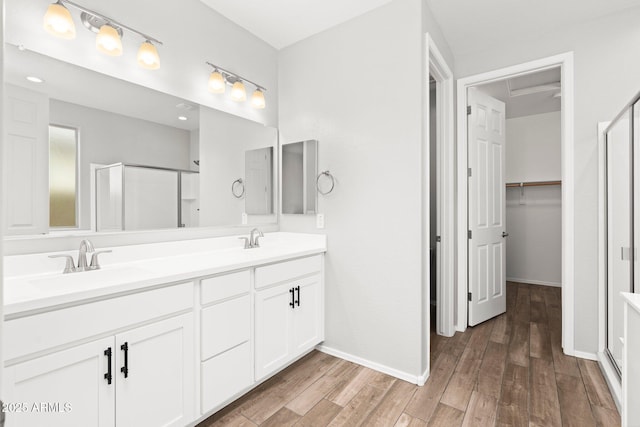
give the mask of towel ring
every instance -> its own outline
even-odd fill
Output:
[[[234,197],[239,198],[237,199],[242,198],[245,192],[245,187],[242,178],[239,178],[232,183],[231,190]],[[241,187],[241,191],[239,194],[236,190],[237,187]]]
[[[327,170],[322,172],[317,176],[316,183],[316,187],[318,192],[323,195],[327,195],[332,192],[335,186],[335,180],[333,176],[329,171],[330,170]],[[329,190],[325,192],[320,189],[319,182],[320,179],[323,175],[328,177],[331,181],[331,186]]]

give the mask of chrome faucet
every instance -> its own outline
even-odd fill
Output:
[[[81,241],[79,249],[77,268],[74,264],[73,256],[69,255],[50,255],[49,258],[66,258],[66,264],[63,273],[67,273],[97,270],[101,268],[98,261],[98,254],[113,252],[110,250],[98,251],[96,252],[91,241],[85,239]],[[92,253],[92,256],[90,264],[87,263],[86,253]]]
[[[84,271],[89,269],[86,257],[87,252],[91,253],[95,252],[93,245],[89,240],[86,239],[81,241],[79,249],[78,260],[77,271]]]
[[[262,233],[259,229],[255,228],[251,231],[250,236],[251,237],[240,237],[238,238],[244,240],[244,249],[256,248],[260,247],[259,242],[259,237],[264,237],[263,233]]]
[[[260,238],[258,237],[264,237],[263,232],[256,228],[255,228],[251,231],[250,238],[250,246],[251,248],[255,248],[260,247],[258,239]]]

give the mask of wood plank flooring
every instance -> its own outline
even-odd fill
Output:
[[[507,283],[507,313],[450,338],[431,335],[431,374],[425,386],[419,387],[358,365],[315,351],[201,423],[198,427],[241,426],[393,426],[398,427],[437,426],[581,426],[620,426],[620,418],[603,377],[596,362],[565,356],[561,349],[561,308],[559,288]]]

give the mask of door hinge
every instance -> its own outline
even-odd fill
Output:
[[[472,231],[470,230],[468,230],[468,239],[472,239]]]
[[[471,107],[472,106],[467,106],[467,115],[471,115],[472,110]]]
[[[437,243],[441,242],[441,236],[436,236],[436,239],[435,237],[436,242],[439,242]]]
[[[472,301],[472,293],[470,292],[468,292],[468,301]]]
[[[468,177],[472,177],[472,168],[468,168]]]

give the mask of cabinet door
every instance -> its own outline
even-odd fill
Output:
[[[184,426],[193,420],[195,413],[194,343],[193,314],[185,314],[135,329],[116,336],[116,375],[117,379],[116,406],[116,425],[121,426]]]
[[[293,309],[290,305],[292,301],[290,290],[292,286],[287,284],[256,292],[255,303],[255,347],[256,381],[261,379],[289,361],[291,353],[291,318]]]
[[[301,354],[310,349],[319,343],[324,339],[323,316],[323,305],[321,283],[320,275],[316,275],[311,277],[300,280],[293,283],[296,294],[296,306],[293,312],[293,348],[294,356]]]
[[[115,374],[110,385],[104,377],[108,370],[108,358],[104,353],[109,348],[114,349],[114,339],[109,337],[8,367],[5,371],[5,403],[13,406],[7,406],[6,425],[35,427],[42,426],[52,427],[59,426],[96,426],[103,427],[114,426]]]

